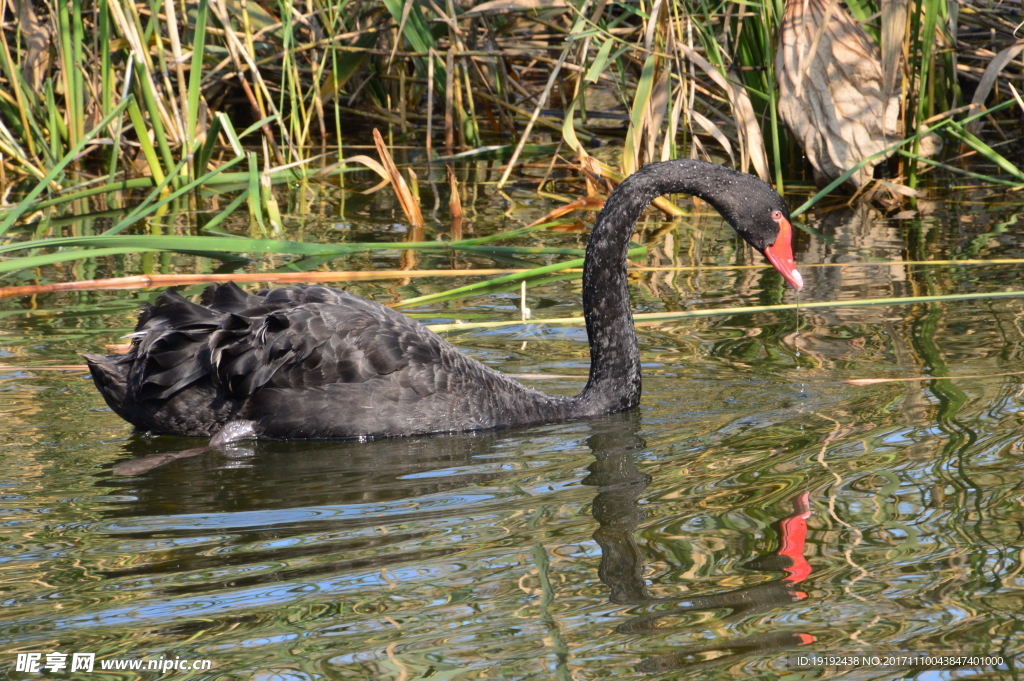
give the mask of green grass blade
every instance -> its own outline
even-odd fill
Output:
[[[374,250],[373,246],[384,246],[390,249],[407,249],[414,244],[323,244],[238,237],[175,236],[165,235],[99,235],[97,236],[63,237],[14,243],[0,247],[0,254],[42,247],[134,247],[152,250],[177,251],[196,251],[238,253],[271,253],[305,255],[316,255],[334,253],[350,253],[362,250]],[[433,244],[434,248],[444,244]]]
[[[575,117],[575,110],[578,103],[583,97],[585,88],[581,87],[577,95],[573,99],[565,111],[562,132],[563,139],[572,150],[578,153],[581,148],[581,144],[576,134],[574,121]]]
[[[241,133],[237,135],[237,139],[241,139],[251,134],[260,129],[264,126],[280,118],[278,114],[272,114],[251,125]]]
[[[162,166],[145,127],[145,120],[137,103],[133,100],[128,109],[129,115],[136,132],[136,136],[140,144],[141,149],[154,179],[159,184],[163,184],[166,176]]]
[[[191,141],[197,132],[199,101],[201,91],[202,72],[205,42],[206,25],[208,12],[208,0],[199,0],[196,16],[196,22],[192,48],[193,52],[189,77],[186,119],[187,148],[191,149]],[[207,168],[204,163],[195,172],[202,172]],[[217,135],[213,135],[214,140]]]
[[[372,251],[399,250],[448,251],[451,243],[442,241],[396,242],[322,243],[235,237],[172,236],[168,235],[96,235],[49,238],[11,243],[0,247],[0,254],[11,253],[23,250],[44,247],[96,247],[132,245],[155,250],[177,250],[243,253],[273,253],[303,255],[345,254]]]
[[[268,253],[309,256],[328,255],[345,255],[369,251],[401,250],[444,251],[449,249],[449,243],[435,241],[421,242],[324,244],[272,239],[257,239],[241,237],[230,237],[104,234],[96,236],[60,237],[13,243],[0,247],[0,255],[41,248],[72,249],[62,252],[74,255],[81,248],[122,248],[206,254],[231,253],[243,254]],[[533,270],[531,276],[582,266],[582,258]],[[6,260],[4,272],[28,267],[23,262],[29,262],[29,255]],[[243,194],[218,216],[221,220],[238,207],[247,197]],[[643,254],[645,246],[630,250],[631,255]],[[55,259],[47,262],[61,262],[59,253],[51,254]],[[507,281],[518,281],[525,276],[520,273]],[[185,187],[180,192],[189,191]],[[76,255],[71,259],[81,259]],[[171,201],[173,196],[164,200]]]
[[[499,282],[492,280],[482,283],[476,288],[471,291],[463,291],[453,290],[438,294],[437,298],[429,302],[435,304],[482,295],[489,295],[509,291],[516,291],[520,289],[521,281],[528,281],[531,287],[543,286],[550,283],[581,278],[582,272],[577,270],[572,272],[559,271],[553,274],[532,275],[528,278],[519,281]],[[416,313],[406,313],[411,317],[437,317],[437,313],[427,312],[420,312]]]
[[[244,149],[229,117],[222,112],[218,112],[216,117],[236,156],[244,156]]]
[[[958,122],[949,120],[949,132],[968,146],[1012,176],[1024,182],[1024,173],[1012,163],[980,139],[974,135]]]
[[[33,210],[37,210],[86,198],[92,196],[120,191],[150,187],[154,186],[152,178],[136,178],[107,184],[78,191],[71,189],[55,198],[32,204],[27,207]],[[16,208],[21,204],[0,209],[0,215],[7,213]]]
[[[112,248],[105,248],[71,249],[49,254],[22,257],[0,262],[0,274],[5,274],[10,272],[77,260],[114,255],[148,252],[152,250],[136,247],[116,247]]]
[[[195,155],[194,170],[195,173],[205,172],[208,167],[210,159],[218,143],[218,137],[223,128],[220,116],[215,116],[208,130],[205,142],[200,146]]]
[[[146,202],[105,233],[105,235],[114,235],[156,211],[165,205],[177,199],[203,184],[213,177],[241,161],[243,157],[238,157],[192,181],[183,186],[151,205],[147,205],[150,200],[160,195],[165,185],[158,187],[151,193]],[[183,159],[175,169],[175,174],[179,171],[186,161]]]
[[[651,53],[645,61],[637,84],[630,114],[630,126],[627,132],[625,146],[623,151],[622,170],[624,174],[630,174],[637,169],[637,157],[638,153],[637,144],[640,138],[647,108],[653,89],[655,68],[657,64],[657,56]]]
[[[585,81],[596,84],[599,80],[601,74],[605,71],[611,52],[611,50],[614,45],[614,40],[609,38],[605,40],[595,56],[593,61],[584,78]]]
[[[82,70],[84,63],[82,49],[84,41],[84,31],[82,19],[82,0],[71,0],[72,14],[71,18],[72,22],[72,76],[71,80],[73,89],[69,97],[74,100],[75,107],[81,117],[71,120],[75,130],[75,139],[81,139],[85,134],[85,88]]]
[[[126,100],[122,101],[111,113],[104,117],[98,125],[81,139],[68,154],[63,157],[50,171],[25,197],[14,210],[9,213],[0,224],[0,236],[4,235],[21,215],[30,208],[33,202],[47,187],[84,149],[87,144],[102,131],[135,100],[130,95]]]
[[[248,203],[250,215],[255,224],[263,228],[265,227],[261,202],[260,179],[257,157],[255,152],[249,152],[247,156],[248,158],[248,180],[249,184],[248,189]]]
[[[449,242],[453,245],[477,245],[491,243],[508,239],[513,238],[559,225],[570,224],[568,221],[553,221],[499,233],[497,234],[452,242]]]
[[[1012,182],[981,174],[972,172],[933,160],[925,157],[916,156],[901,149],[897,152],[907,158],[955,173],[990,183],[1003,185],[1018,188],[1022,186],[1022,182]]]
[[[952,119],[946,119],[928,130],[924,130],[893,144],[879,152],[864,159],[838,177],[792,212],[791,216],[796,217],[808,210],[866,164],[891,152],[908,143],[915,142],[922,136],[936,131],[953,123]],[[998,110],[1016,104],[1015,100],[1008,100],[987,110],[968,117],[956,123],[961,127],[965,124],[982,116],[988,115]]]
[[[142,203],[134,209],[124,218],[104,233],[106,235],[112,235],[118,233],[128,226],[135,223],[139,219],[149,213],[149,208],[165,190],[172,180],[176,172],[180,171],[184,166],[187,160],[183,159],[162,182],[153,189]]]
[[[165,167],[169,169],[175,166],[173,157],[160,114],[156,96],[151,87],[152,82],[147,71],[147,67],[142,60],[136,60],[135,65],[137,71],[135,81],[142,95],[142,100],[149,115],[149,122]],[[140,139],[146,135],[146,127],[140,127],[136,123],[137,135]]]
[[[109,0],[99,3],[99,44],[101,56],[101,111],[105,116],[113,106],[113,99],[116,88],[116,80],[111,65],[110,42],[112,37],[110,27],[111,22],[109,4]]]
[[[413,0],[383,0],[383,3],[398,25],[403,27],[403,34],[415,51],[429,54],[430,49],[438,49],[436,42],[424,17],[417,2]],[[445,63],[439,58],[435,65],[435,85],[440,93],[445,91],[447,79]],[[403,16],[408,8],[408,13],[403,26]],[[411,4],[407,9],[406,3]]]
[[[502,284],[518,282],[536,277],[569,269],[582,267],[584,259],[580,258],[540,267],[524,272],[510,274],[443,292],[406,299],[398,302],[395,307],[399,308],[425,304],[455,297],[463,297],[480,293],[489,287]],[[647,250],[645,246],[629,249],[628,255],[632,257],[644,254]]]
[[[50,137],[50,145],[49,149],[51,158],[56,159],[61,157],[62,147],[62,140],[66,140],[69,138],[67,127],[60,115],[60,108],[57,106],[55,94],[53,88],[53,82],[48,81],[45,85],[45,90],[49,127],[51,132]]]
[[[634,322],[643,322],[670,321],[689,318],[787,311],[801,309],[818,309],[822,308],[920,304],[927,303],[989,299],[1015,298],[1024,297],[1024,291],[1007,291],[1001,292],[958,294],[912,297],[810,302],[789,304],[705,309],[658,313],[642,313],[634,314]],[[436,332],[458,330],[468,330],[528,325],[539,325],[548,324],[565,326],[586,324],[584,318],[580,317],[521,320],[510,321],[428,325],[428,327]]]
[[[74,94],[75,88],[75,74],[77,70],[74,59],[74,52],[70,13],[71,3],[62,1],[57,3],[57,20],[59,45],[60,71],[63,82],[64,102],[68,122],[69,144],[75,147],[81,138],[76,135],[77,123],[82,117],[82,113],[78,107],[78,101]]]
[[[213,230],[217,229],[219,225],[245,202],[248,197],[248,189],[245,189],[223,210],[216,216],[202,226],[201,230]]]

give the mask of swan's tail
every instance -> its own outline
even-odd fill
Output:
[[[128,372],[130,364],[123,356],[117,355],[108,356],[86,353],[81,356],[86,360],[92,377],[97,388],[108,405],[123,418],[128,418],[124,409],[127,392]]]
[[[143,306],[132,339],[132,346],[126,354],[105,356],[84,354],[95,384],[109,407],[117,414],[143,431],[207,436],[218,429],[237,408],[237,404],[226,396],[219,396],[211,381],[208,340],[224,319],[233,316],[191,302],[170,290],[161,294],[152,305]],[[235,287],[220,287],[216,302],[226,306],[236,305],[245,293]]]
[[[291,287],[250,295],[233,283],[208,286],[198,305],[169,289],[141,309],[131,348],[126,355],[84,355],[97,387],[112,410],[143,431],[183,435],[210,436],[235,417],[245,400],[269,381],[280,366],[301,351],[301,360],[316,354],[314,347],[325,339],[312,336],[306,345],[299,349],[307,335],[300,334],[296,339],[276,336],[294,321],[288,315],[297,314],[296,322],[314,315],[301,306],[316,303],[368,310],[368,315],[381,315],[380,306],[339,291],[321,287]],[[279,341],[276,345],[267,340],[269,334]]]

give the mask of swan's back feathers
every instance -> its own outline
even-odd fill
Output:
[[[378,305],[374,307],[337,300],[343,304],[310,303],[293,309],[282,309],[260,317],[228,315],[210,337],[211,361],[216,383],[236,397],[247,397],[265,385],[281,388],[315,387],[337,383],[360,383],[391,374],[418,364],[428,364],[440,361],[443,341],[424,327]]]
[[[470,359],[422,325],[386,307],[342,291],[323,287],[291,287],[250,295],[231,283],[207,287],[198,305],[169,290],[141,312],[131,350],[125,356],[88,357],[95,382],[111,408],[141,429],[161,433],[212,435],[229,419],[255,420],[259,434],[277,437],[339,437],[357,435],[396,435],[477,428],[545,420],[542,405],[560,410],[562,401],[531,390]]]

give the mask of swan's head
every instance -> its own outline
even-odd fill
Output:
[[[790,286],[797,290],[802,288],[803,280],[794,263],[792,240],[794,231],[786,204],[775,190],[757,177],[715,164],[694,160],[674,161],[679,187],[708,201],[744,239],[765,256]],[[661,172],[661,168],[654,168],[650,173]]]
[[[781,198],[772,190],[765,185],[771,196],[765,197],[770,201],[753,201],[754,206],[748,204],[740,214],[725,215],[727,219],[742,237],[764,255],[773,266],[794,289],[799,290],[803,287],[803,280],[795,264],[792,245],[793,228],[788,211]]]
[[[595,234],[603,234],[618,225],[621,233],[629,235],[621,226],[625,223],[633,224],[653,198],[668,193],[689,193],[710,203],[743,238],[765,256],[790,286],[800,291],[804,281],[795,266],[792,246],[793,228],[787,207],[778,193],[758,177],[709,162],[689,159],[679,159],[646,165],[624,180],[608,199],[595,227]]]

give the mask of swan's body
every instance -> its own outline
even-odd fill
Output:
[[[253,436],[288,438],[382,437],[536,424],[618,412],[637,406],[641,392],[639,354],[628,297],[625,257],[634,223],[653,199],[665,193],[692,193],[711,203],[748,242],[765,254],[794,287],[803,285],[792,261],[788,212],[780,197],[759,179],[712,164],[696,161],[671,161],[648,165],[623,182],[608,199],[597,220],[586,253],[583,280],[583,302],[592,357],[589,382],[576,398],[550,396],[526,387],[468,357],[422,325],[389,308],[345,292],[324,287],[295,286],[249,295],[233,284],[210,286],[197,305],[168,290],[141,313],[130,352],[121,356],[86,355],[96,385],[112,409],[140,429],[156,433],[215,437],[216,442]]]

